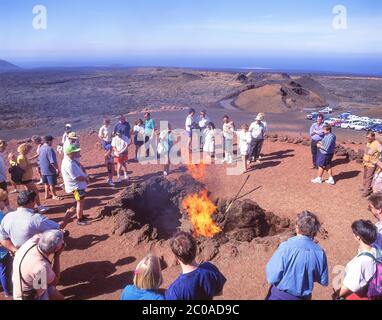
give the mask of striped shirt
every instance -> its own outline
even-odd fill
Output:
[[[333,154],[335,153],[336,143],[336,136],[332,133],[328,133],[330,134],[325,135],[321,142],[322,142],[322,148],[319,149],[322,154]]]

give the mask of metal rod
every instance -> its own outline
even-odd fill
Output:
[[[231,202],[229,206],[227,208],[224,214],[225,215],[226,215],[228,211],[229,211],[233,204],[238,199],[239,195],[244,188],[248,181],[249,181],[250,176],[249,174],[241,187],[239,191],[235,197]]]

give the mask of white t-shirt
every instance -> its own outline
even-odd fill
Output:
[[[211,122],[208,116],[203,117],[205,118],[200,117],[199,120],[199,126],[201,129],[205,129],[206,128],[208,123]]]
[[[125,136],[119,137],[120,136],[115,136],[112,140],[112,146],[115,150],[115,155],[118,156],[126,151],[130,142],[130,140],[129,138]]]
[[[203,151],[206,152],[211,153],[215,152],[215,135],[216,131],[213,129],[206,129],[205,132],[205,138],[203,147]]]
[[[99,133],[99,138],[104,141],[107,142],[111,142],[112,140],[113,128],[112,130],[111,126],[107,127],[104,125],[100,128]]]
[[[80,190],[85,190],[87,187],[87,183],[86,181],[82,181],[80,182],[75,179],[81,176],[86,176],[79,163],[77,160],[72,160],[68,157],[64,157],[64,158],[61,165],[61,171],[64,182],[65,188],[66,193],[72,193],[73,191]]]
[[[192,130],[192,126],[193,126],[195,122],[193,117],[190,114],[189,117],[188,115],[185,123],[185,127],[187,132],[191,132]]]
[[[348,263],[345,270],[345,277],[343,283],[343,285],[355,293],[366,287],[371,279],[374,275],[376,271],[376,264],[374,260],[368,256],[364,256],[360,253]],[[372,248],[372,255],[378,259],[381,255],[380,251],[376,248]]]
[[[257,122],[253,122],[250,126],[249,130],[251,133],[253,139],[264,139],[265,130],[264,125],[263,123],[259,124]]]
[[[252,142],[252,136],[250,132],[248,131],[246,132],[242,130],[241,129],[238,133],[239,141],[239,146],[240,154],[243,156],[245,156],[249,154],[251,142]]]
[[[234,136],[235,127],[233,122],[229,122],[227,123],[223,123],[223,134],[224,138],[229,140],[233,140]]]

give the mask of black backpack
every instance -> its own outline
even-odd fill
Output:
[[[19,184],[23,183],[22,182],[22,177],[24,173],[24,170],[18,165],[14,165],[10,167],[8,171],[11,177],[11,179],[14,183]]]

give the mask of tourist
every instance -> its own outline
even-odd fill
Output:
[[[222,294],[226,279],[214,265],[208,262],[198,265],[195,260],[197,251],[197,245],[196,241],[191,234],[183,232],[178,232],[170,241],[170,247],[181,267],[182,273],[170,286],[165,293],[165,300],[212,300],[214,296],[217,296]]]
[[[7,192],[7,180],[6,169],[4,159],[2,154],[4,153],[7,147],[7,142],[3,140],[0,140],[0,190]],[[5,202],[5,208],[6,206],[8,212],[13,211],[10,205],[8,197],[5,197],[7,198],[3,201]]]
[[[118,131],[115,137],[113,137],[112,142],[112,147],[116,158],[117,166],[117,182],[120,183],[121,181],[120,175],[121,171],[123,171],[125,180],[128,180],[128,172],[127,168],[128,154],[128,148],[130,143],[130,139],[126,136],[125,136],[123,131]]]
[[[260,159],[259,159],[265,137],[265,128],[262,122],[264,118],[260,115],[258,115],[253,123],[250,125],[249,130],[251,132],[252,138],[250,156],[251,163],[252,162],[260,163]]]
[[[65,131],[63,135],[61,143],[63,147],[63,145],[64,145],[67,139],[67,136],[70,135],[68,134],[72,132],[72,125],[70,124],[66,124],[65,129]]]
[[[185,126],[186,133],[188,138],[188,142],[187,147],[188,145],[188,150],[191,150],[192,146],[192,140],[193,130],[196,129],[197,125],[196,121],[195,120],[195,113],[196,113],[195,109],[190,109],[188,113],[188,115],[186,119]]]
[[[39,160],[39,155],[40,149],[43,144],[44,143],[42,138],[40,137],[42,136],[38,136],[34,135],[36,136],[32,136],[31,140],[36,146],[36,153],[33,157],[29,158],[30,161],[37,160],[37,169],[40,179],[38,183],[35,184],[40,185],[44,184],[42,180],[42,176],[41,171]]]
[[[150,113],[148,112],[147,111],[144,115],[144,129],[145,135],[146,153],[146,157],[147,159],[150,155],[150,145],[154,140],[155,131],[156,127],[155,121],[152,118]]]
[[[12,258],[7,249],[0,245],[0,283],[3,290],[3,294],[6,299],[12,296]],[[5,218],[4,210],[6,206],[6,201],[8,200],[8,196],[7,192],[0,188],[0,226],[4,216]]]
[[[135,270],[134,274],[133,285],[128,285],[123,291],[120,297],[120,300],[147,300],[151,301],[158,300],[164,300],[163,295],[158,292],[158,291],[163,282],[163,280],[160,263],[157,257],[152,255],[148,255],[141,261],[139,263]]]
[[[66,140],[63,146],[63,150],[65,151],[65,150],[68,146],[73,145],[77,147],[78,148],[80,148],[80,144],[79,137],[76,132],[70,132],[67,136]]]
[[[264,127],[264,133],[265,135],[268,129],[267,121],[265,119],[265,114],[263,113],[259,113],[259,116]],[[260,152],[259,158],[260,162],[262,158],[262,155]]]
[[[375,244],[376,245],[382,250],[382,193],[377,193],[379,194],[372,194],[368,199],[368,209],[378,221],[376,224],[377,230],[378,231],[377,240]]]
[[[8,157],[9,167],[10,178],[10,182],[13,188],[13,190],[9,193],[11,194],[18,193],[18,187],[17,183],[13,180],[12,176],[12,172],[14,172],[14,168],[18,167],[17,162],[17,156],[13,153],[9,153]],[[21,183],[21,179],[22,173],[21,171],[20,181]],[[17,172],[17,169],[16,170]]]
[[[133,129],[134,137],[135,153],[135,157],[138,162],[138,154],[140,149],[145,143],[145,128],[144,123],[142,119],[140,119],[135,122],[135,125]]]
[[[204,141],[203,150],[206,154],[209,161],[215,156],[215,142],[216,130],[215,125],[211,122],[207,124],[207,127],[205,131],[205,137]]]
[[[271,286],[266,300],[311,300],[315,281],[324,286],[328,286],[328,268],[326,255],[323,250],[314,240],[320,228],[320,223],[317,216],[310,212],[306,211],[298,214],[296,222],[296,236],[282,243],[276,251],[267,265],[266,270],[267,279]]]
[[[242,158],[242,162],[244,163],[244,167],[245,171],[243,172],[248,172],[249,157],[250,149],[251,151],[252,137],[251,132],[249,132],[249,128],[248,124],[244,124],[243,126],[242,124],[242,129],[238,133],[239,147],[239,151]]]
[[[382,193],[382,162],[380,159],[377,164],[377,168],[373,179],[372,186],[373,193]]]
[[[363,185],[361,189],[363,197],[368,197],[372,192],[372,185],[373,179],[377,169],[377,165],[380,159],[381,153],[381,144],[376,140],[376,136],[374,132],[371,131],[367,133],[367,142],[364,154],[363,161]]]
[[[21,180],[21,184],[24,186],[25,190],[32,191],[36,192],[36,202],[38,211],[42,213],[48,211],[48,208],[42,206],[40,201],[39,192],[33,180],[33,165],[29,162],[28,155],[32,149],[32,145],[23,143],[19,146],[17,150],[18,154],[17,159],[17,163],[19,167],[23,170],[23,172]]]
[[[52,197],[53,200],[60,201],[63,199],[57,195],[56,190],[57,180],[60,173],[56,153],[52,147],[54,138],[51,136],[45,136],[44,139],[44,143],[39,152],[39,160],[43,182],[45,186],[45,199],[48,199]]]
[[[200,145],[202,150],[204,143],[207,127],[208,125],[211,121],[208,115],[207,114],[206,110],[202,110],[200,113],[198,124],[198,126],[200,130],[201,136],[200,140],[201,144]]]
[[[225,156],[223,162],[230,164],[233,162],[233,142],[235,129],[235,125],[233,121],[232,122],[227,114],[223,118],[223,128],[224,148],[224,152]]]
[[[62,222],[61,223],[57,223],[40,214],[35,214],[34,208],[37,196],[35,192],[31,191],[23,191],[19,193],[17,200],[18,207],[16,211],[7,214],[3,219],[0,225],[0,244],[12,253],[16,252],[25,242],[35,235],[51,229],[60,229],[64,230],[69,221],[70,217],[73,213],[73,210],[68,210]]]
[[[80,155],[81,149],[73,145],[69,145],[64,151],[66,155],[63,160],[61,166],[61,171],[64,182],[65,190],[67,194],[72,194],[76,202],[77,225],[82,226],[88,225],[89,222],[86,216],[83,215],[84,210],[86,194],[86,190],[89,179],[87,175],[83,170],[81,164],[76,160]]]
[[[359,220],[352,223],[352,230],[354,237],[358,244],[358,252],[355,258],[352,259],[346,266],[344,279],[340,290],[335,293],[334,298],[350,300],[369,300],[367,293],[368,293],[368,285],[370,281],[376,273],[376,259],[380,259],[381,257],[380,249],[373,246],[377,239],[377,228],[371,221]]]
[[[3,140],[0,140],[0,189],[7,191],[7,179],[6,168],[3,156],[2,154],[4,153],[7,147],[7,142]]]
[[[35,236],[26,242],[16,253],[13,265],[13,296],[14,300],[63,300],[64,296],[58,291],[56,287],[59,283],[61,270],[60,265],[60,258],[65,246],[64,237],[62,232],[58,230],[49,230]],[[36,289],[36,283],[42,284]]]
[[[105,146],[105,163],[107,170],[108,177],[107,182],[110,186],[114,187],[115,185],[113,181],[113,179],[115,171],[114,158],[113,153],[113,149],[111,145],[111,144]]]
[[[167,128],[162,131],[159,135],[158,154],[160,155],[161,159],[161,163],[164,163],[164,169],[163,174],[166,178],[170,172],[170,165],[171,161],[170,157],[170,153],[174,143],[174,139],[172,133],[172,128],[170,124],[167,124]]]
[[[99,131],[98,137],[100,138],[103,149],[106,150],[106,147],[111,144],[113,132],[113,130],[111,126],[111,121],[108,119],[104,119],[103,124]]]
[[[129,123],[130,122],[127,122],[126,118],[124,115],[120,115],[118,118],[118,123],[115,127],[113,133],[114,137],[118,132],[122,132],[124,136],[126,136],[129,140],[131,137],[131,127]]]
[[[318,169],[317,162],[318,147],[317,146],[318,142],[322,141],[324,137],[323,127],[324,125],[324,116],[323,114],[319,114],[318,113],[317,120],[310,128],[311,146],[312,160],[313,166],[312,164],[312,169]]]
[[[328,172],[329,177],[326,183],[331,185],[335,185],[335,181],[333,176],[332,165],[332,160],[334,156],[336,145],[336,136],[332,132],[332,126],[327,124],[323,126],[324,137],[321,141],[317,143],[318,152],[317,153],[317,158],[316,163],[319,168],[318,171],[318,177],[312,180],[312,183],[319,184],[324,183],[322,178],[325,170]]]

